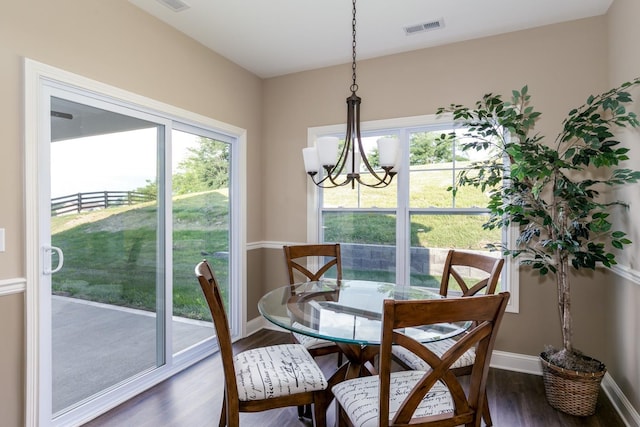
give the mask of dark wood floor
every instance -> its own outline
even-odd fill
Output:
[[[168,426],[183,427],[217,426],[222,396],[222,381],[220,359],[216,356],[212,356],[168,380],[141,394],[85,425],[89,427],[108,426],[163,427]],[[615,427],[625,426],[604,394],[600,393],[596,415],[589,417],[573,417],[555,410],[548,405],[545,399],[542,378],[538,376],[495,369],[490,370],[488,394],[494,427],[539,427],[562,426]],[[298,421],[296,407],[253,414],[240,414],[241,425],[267,427],[311,426],[310,422]],[[289,335],[281,332],[262,330],[249,337],[239,341],[234,346],[237,352],[252,347],[289,342]],[[336,366],[335,354],[317,359],[328,376]],[[329,425],[334,425],[335,411],[332,405],[327,416]]]

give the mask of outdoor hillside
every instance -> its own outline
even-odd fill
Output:
[[[158,210],[155,201],[130,206],[110,208],[52,218],[52,244],[64,250],[64,268],[53,276],[53,293],[117,305],[155,311],[156,293],[157,243],[157,225]],[[173,250],[174,314],[197,319],[209,319],[208,309],[193,274],[194,264],[205,257],[212,262],[221,284],[226,287],[227,278],[228,226],[228,198],[226,190],[215,190],[175,197],[173,203]]]

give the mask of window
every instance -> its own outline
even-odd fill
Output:
[[[309,241],[340,242],[342,255],[344,277],[352,279],[371,279],[407,285],[438,288],[447,251],[451,248],[487,252],[486,244],[508,239],[509,232],[497,230],[485,230],[482,225],[488,220],[487,202],[489,197],[477,188],[465,187],[453,191],[457,174],[475,160],[480,160],[486,153],[461,151],[464,129],[456,128],[453,121],[438,119],[435,115],[362,123],[364,148],[375,159],[375,142],[379,137],[394,136],[400,140],[401,169],[390,186],[382,189],[373,189],[362,186],[325,189],[319,189],[310,182],[309,189],[316,194],[316,205],[310,207]],[[512,294],[509,311],[517,311],[517,269],[507,261],[499,286],[499,290],[509,290]],[[319,136],[330,135],[344,138],[344,128],[339,126],[330,126],[309,129],[310,144]],[[461,137],[440,137],[453,132]],[[491,255],[500,256],[495,251]]]

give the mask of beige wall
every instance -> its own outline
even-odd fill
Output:
[[[260,182],[262,83],[260,79],[141,11],[125,0],[58,0],[24,0],[4,3],[0,21],[0,114],[2,121],[0,133],[0,227],[7,229],[6,252],[0,254],[0,282],[25,276],[23,168],[23,57],[27,57],[131,92],[188,110],[247,130],[248,202],[248,218],[247,237],[249,241],[262,241],[261,206],[261,189],[252,183]],[[23,426],[24,352],[24,306],[22,294],[0,297],[0,370],[0,411],[3,427]]]
[[[15,427],[24,425],[24,416],[23,412],[24,402],[24,330],[23,326],[24,312],[24,299],[22,293],[0,297],[0,339],[2,343],[0,347],[0,414],[2,414],[2,426]]]
[[[620,51],[610,52],[608,27],[615,26],[620,19],[629,27],[637,28],[631,21],[638,16],[638,4],[632,0],[615,1],[627,5],[614,15],[593,18],[451,45],[358,62],[359,94],[362,98],[362,121],[435,113],[437,107],[453,103],[471,104],[489,91],[509,96],[512,90],[528,84],[533,104],[543,114],[537,126],[538,131],[551,141],[561,128],[561,121],[569,110],[582,104],[589,95],[606,90],[611,83],[608,58],[624,64],[624,70],[614,82],[640,74],[636,44],[639,30],[619,35],[623,46]],[[302,166],[301,149],[306,146],[307,127],[343,123],[345,119],[345,99],[349,94],[350,64],[268,79],[265,83],[265,145],[269,147],[264,160],[271,166],[265,175],[265,240],[300,242],[306,240],[306,176]],[[640,409],[638,366],[638,316],[631,308],[638,300],[638,285],[627,283],[609,271],[583,272],[574,283],[575,347],[607,363],[614,379],[628,395],[636,409]],[[521,270],[520,314],[506,314],[497,343],[497,350],[537,356],[547,344],[559,346],[561,342],[554,284],[548,278],[544,281],[527,270]],[[265,291],[286,280],[280,249],[265,250]],[[614,293],[611,285],[613,281],[621,282]],[[636,57],[627,62],[629,52]]]

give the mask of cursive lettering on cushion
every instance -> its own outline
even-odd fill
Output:
[[[334,342],[310,336],[299,333],[293,332],[292,334],[298,342],[308,349],[312,349],[324,347],[336,345]],[[298,329],[307,330],[311,332],[315,332],[313,329],[303,325],[295,321],[292,326]]]
[[[406,364],[410,369],[426,371],[430,369],[429,365],[421,358],[409,350],[401,346],[394,345],[392,348],[393,355]],[[450,338],[443,340],[425,343],[424,346],[426,347],[439,357],[442,357],[445,352],[454,345],[456,341]],[[471,348],[465,352],[462,356],[451,365],[451,369],[456,368],[473,365],[475,361],[475,348]]]
[[[379,376],[368,376],[342,382],[332,388],[332,392],[355,427],[378,427],[379,397]],[[391,373],[389,402],[390,420],[395,415],[404,400],[414,386],[426,373],[421,371],[404,371]],[[415,411],[413,417],[422,417],[453,412],[453,402],[449,390],[439,381],[427,394]]]
[[[254,349],[242,352],[234,356],[234,362],[237,385],[240,400],[245,401],[266,399],[298,393],[326,389],[327,383],[326,378],[316,363],[305,348],[299,344],[286,344]]]

